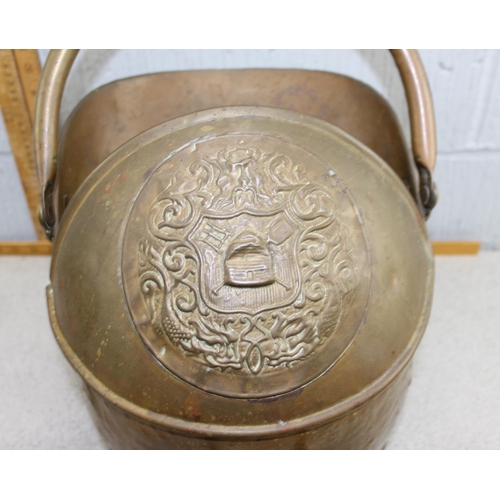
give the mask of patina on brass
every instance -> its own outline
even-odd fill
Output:
[[[234,397],[263,397],[287,392],[313,380],[333,365],[352,340],[364,317],[371,281],[368,247],[360,219],[348,189],[333,169],[333,165],[300,146],[296,138],[280,137],[287,122],[280,123],[280,128],[264,133],[264,124],[248,133],[239,133],[240,119],[228,120],[226,128],[217,133],[213,125],[206,125],[206,136],[175,152],[150,176],[133,204],[125,229],[122,254],[123,284],[131,316],[144,342],[159,361],[179,377],[209,392]],[[270,113],[278,121],[280,113]]]
[[[53,168],[57,139],[52,130],[60,96],[52,90],[63,83],[74,52],[54,52],[40,88],[37,153],[46,203],[41,215],[50,234],[56,234],[48,297],[51,322],[62,350],[86,382],[102,433],[114,448],[376,448],[382,446],[402,401],[408,381],[411,359],[425,328],[430,310],[434,264],[423,221],[434,201],[431,177],[435,151],[431,100],[422,70],[410,71],[418,56],[413,52],[395,51],[410,101],[416,163],[407,154],[393,115],[386,113],[388,128],[397,132],[383,158],[365,144],[376,140],[378,126],[360,126],[365,143],[330,122],[292,110],[253,105],[220,107],[178,116],[196,103],[184,103],[170,113],[178,117],[144,130],[145,118],[123,124],[125,136],[140,130],[112,154],[113,139],[87,143],[86,123],[97,114],[98,90],[73,113],[63,134],[61,171]],[[388,109],[381,99],[356,82],[339,76],[337,90],[344,85],[360,89],[378,109]],[[287,71],[276,76],[311,82],[330,80],[324,73]],[[85,179],[63,175],[70,157],[79,165],[86,163]],[[88,143],[91,155],[79,161],[70,150]],[[119,82],[103,88],[117,98],[122,90]],[[148,76],[123,82],[149,88]],[[97,129],[110,121],[106,107]],[[193,82],[202,73],[179,75]],[[345,121],[356,130],[354,116]],[[266,94],[254,91],[249,100]],[[261,70],[249,70],[255,79]]]
[[[74,111],[63,131],[62,143],[58,154],[59,111],[65,82],[78,50],[52,50],[47,59],[38,92],[35,154],[40,181],[43,185],[41,219],[51,238],[55,224],[79,186],[96,167],[119,146],[145,130],[171,119],[204,109],[233,105],[257,105],[284,108],[316,116],[340,127],[381,156],[395,171],[409,189],[423,214],[427,217],[436,201],[435,187],[432,182],[436,153],[435,126],[432,101],[424,70],[417,51],[405,49],[391,50],[401,75],[408,100],[412,134],[413,157],[409,154],[399,125],[392,110],[385,100],[369,87],[346,76],[315,71],[291,70],[228,70],[163,73],[135,77],[111,83],[89,94]]]

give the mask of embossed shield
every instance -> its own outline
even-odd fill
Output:
[[[273,214],[254,214],[246,212],[227,217],[202,217],[189,236],[189,240],[196,248],[201,262],[200,285],[201,296],[208,307],[218,312],[239,312],[253,314],[269,309],[274,309],[292,303],[299,293],[301,281],[295,249],[300,231],[298,227],[284,211]]]

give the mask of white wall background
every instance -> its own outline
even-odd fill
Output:
[[[435,104],[438,136],[438,158],[435,178],[440,190],[440,200],[428,223],[429,236],[435,240],[480,240],[485,249],[500,250],[500,108],[500,50],[422,50],[421,55],[427,70]],[[93,50],[82,52],[77,59],[67,85],[62,108],[62,123],[73,108],[89,91],[107,82],[137,74],[169,70],[262,67],[318,69],[347,74],[370,84],[389,100],[399,117],[409,138],[408,118],[403,89],[391,57],[387,52],[378,50],[202,50],[140,51]],[[34,239],[35,235],[2,120],[0,122],[0,240],[23,240]],[[40,50],[41,61],[45,61],[48,50]]]

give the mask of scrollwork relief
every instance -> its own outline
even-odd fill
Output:
[[[334,332],[356,286],[356,271],[352,261],[350,234],[330,188],[309,180],[306,165],[295,164],[290,158],[280,153],[243,147],[223,149],[211,155],[201,155],[184,168],[176,172],[150,206],[147,216],[147,233],[138,244],[140,290],[156,334],[203,365],[219,370],[234,370],[254,376],[267,371],[285,368],[306,359]],[[318,329],[321,321],[329,321],[328,328]]]

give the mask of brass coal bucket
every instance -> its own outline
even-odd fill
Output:
[[[412,133],[412,155],[390,106],[372,88],[345,76],[306,70],[241,70],[180,72],[145,75],[112,83],[92,92],[77,106],[58,138],[58,117],[63,88],[77,50],[57,50],[50,53],[43,72],[36,104],[36,158],[43,191],[41,220],[54,244],[48,299],[51,324],[61,349],[85,382],[98,426],[111,448],[224,449],[233,448],[362,449],[383,447],[409,384],[411,360],[428,321],[433,288],[433,256],[423,224],[436,200],[432,176],[436,151],[432,102],[423,66],[415,50],[392,50],[408,99]]]

